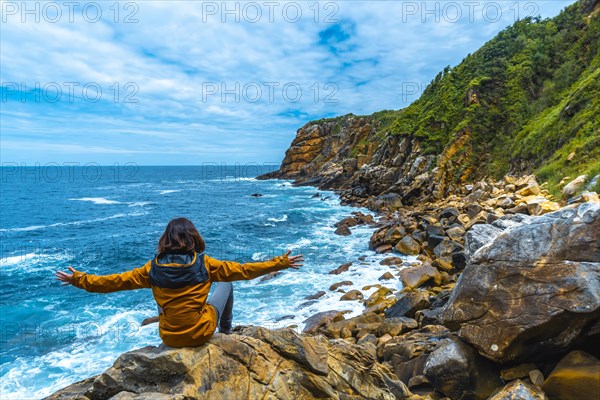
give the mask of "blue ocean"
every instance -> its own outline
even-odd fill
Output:
[[[339,302],[341,293],[328,291],[330,284],[344,280],[354,282],[348,289],[361,289],[392,268],[378,264],[385,257],[368,250],[368,240],[374,229],[366,226],[354,227],[350,236],[336,236],[333,224],[354,211],[370,211],[341,205],[336,194],[311,187],[295,187],[288,181],[278,180],[260,181],[255,176],[269,171],[268,167],[260,165],[207,165],[195,167],[140,167],[135,165],[95,166],[52,166],[2,167],[0,239],[1,399],[33,399],[43,397],[62,387],[101,372],[110,366],[121,353],[137,348],[160,343],[157,324],[140,327],[141,320],[158,314],[150,289],[95,295],[70,286],[61,286],[54,276],[55,271],[70,267],[94,274],[112,274],[139,267],[153,257],[158,240],[170,218],[184,216],[192,220],[206,241],[206,253],[215,258],[244,262],[267,259],[291,249],[294,253],[304,253],[306,260],[304,269],[286,271],[272,279],[235,282],[234,325],[253,324],[269,327],[297,325],[301,329],[303,320],[316,312],[335,309],[359,313],[365,306],[355,301]],[[340,275],[329,275],[329,271],[351,260],[352,268]],[[328,293],[318,300],[307,302],[306,297],[322,290]]]

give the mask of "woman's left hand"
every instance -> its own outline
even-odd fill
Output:
[[[62,285],[66,285],[73,284],[73,274],[69,274],[65,272],[59,271],[57,271],[55,275],[59,281],[63,282]],[[70,266],[67,268],[73,273],[77,272],[76,271],[76,270]]]
[[[298,269],[303,266],[304,261],[303,254],[292,256],[290,258],[291,250],[288,250],[283,256],[288,258],[289,264],[285,267],[289,268]]]

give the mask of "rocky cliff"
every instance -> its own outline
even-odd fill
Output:
[[[551,20],[525,19],[508,28],[454,68],[448,67],[433,80],[419,99],[405,109],[394,111],[381,111],[369,116],[349,115],[309,122],[299,129],[278,171],[261,177],[295,179],[299,183],[340,190],[344,201],[369,206],[368,198],[394,192],[404,204],[441,198],[458,190],[462,184],[487,177],[497,179],[507,174],[523,174],[535,172],[554,194],[559,193],[562,178],[584,175],[585,183],[593,182],[593,189],[598,191],[598,180],[593,180],[600,172],[600,99],[600,6],[598,0],[580,0]]]

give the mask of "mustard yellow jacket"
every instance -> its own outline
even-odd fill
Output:
[[[144,266],[123,273],[101,276],[93,275],[78,271],[73,274],[73,285],[90,292],[106,293],[111,292],[144,288],[152,288],[153,295],[158,305],[163,309],[159,317],[159,330],[160,336],[165,344],[172,347],[197,346],[207,342],[215,331],[217,323],[217,316],[216,309],[206,302],[210,287],[212,282],[224,281],[247,280],[272,272],[287,268],[289,264],[288,256],[278,256],[268,261],[261,262],[241,263],[229,261],[220,261],[203,254],[194,254],[192,262],[188,264],[159,264],[156,258],[147,262]],[[178,288],[169,288],[152,285],[151,272],[152,266],[167,267],[189,267],[196,261],[196,257],[203,257],[205,272],[207,276],[205,281],[195,284]]]

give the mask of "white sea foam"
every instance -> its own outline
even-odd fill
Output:
[[[178,189],[169,189],[167,190],[161,190],[160,189],[159,194],[162,195],[173,193],[179,192],[182,190]]]
[[[46,225],[40,225],[18,228],[0,229],[0,232],[13,232],[30,231],[48,228],[60,226],[79,225],[100,222],[112,219],[119,218],[135,216],[139,216],[147,214],[146,212],[131,212],[133,213],[122,214],[124,213],[116,214],[111,216],[79,221],[63,222]]]
[[[35,259],[46,256],[45,254],[31,253],[27,253],[29,254],[24,254],[15,256],[1,257],[0,260],[0,266],[5,266],[16,265],[30,260]]]
[[[287,213],[286,215],[285,213],[282,217],[278,218],[268,218],[267,221],[276,222],[282,222],[287,221],[288,217]]]
[[[68,200],[77,201],[85,201],[100,205],[105,205],[122,204],[122,202],[114,200],[107,199],[102,197],[84,197],[80,198],[72,198]]]
[[[20,399],[42,398],[74,382],[99,373],[111,366],[115,359],[114,355],[140,347],[139,342],[148,345],[159,345],[160,341],[156,324],[140,327],[140,321],[149,316],[150,311],[133,311],[114,308],[111,315],[105,317],[95,310],[93,320],[101,322],[91,327],[89,322],[74,324],[74,328],[80,337],[67,346],[40,356],[30,357],[21,357],[5,366],[0,384],[2,399]],[[123,327],[130,327],[129,331],[123,331]],[[51,377],[51,385],[47,380]],[[47,373],[53,371],[51,375]]]

